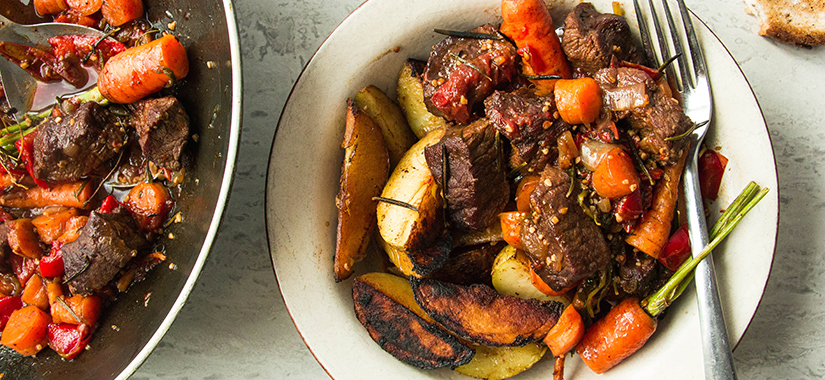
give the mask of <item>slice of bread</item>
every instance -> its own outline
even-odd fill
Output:
[[[760,34],[774,39],[781,42],[808,46],[821,45],[825,44],[825,0],[745,0],[749,11],[760,20]]]

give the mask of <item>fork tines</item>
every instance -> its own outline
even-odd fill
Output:
[[[669,64],[665,69],[666,74],[675,80],[679,91],[683,91],[684,86],[697,87],[697,77],[706,75],[706,71],[703,54],[694,30],[691,19],[683,0],[677,0],[679,12],[678,21],[685,33],[678,33],[679,28],[667,0],[661,0],[660,12],[651,0],[647,0],[650,17],[646,17],[638,0],[634,0],[634,7],[639,27],[640,35],[645,54],[649,64],[653,67],[658,67],[669,59],[677,56],[678,70]],[[667,24],[667,28],[662,27],[662,18]],[[654,46],[652,42],[654,38],[658,43],[658,47]],[[653,30],[647,26],[650,21],[653,25]],[[688,55],[691,59],[687,59]]]

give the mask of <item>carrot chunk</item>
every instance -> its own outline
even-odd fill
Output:
[[[589,368],[595,372],[601,374],[618,364],[641,348],[655,331],[658,323],[641,307],[638,298],[632,297],[624,300],[612,308],[603,318],[596,321],[585,333],[576,350],[578,354]]]
[[[49,314],[43,311],[36,306],[32,305],[17,310],[12,313],[0,338],[0,344],[13,349],[24,356],[33,356],[48,345],[48,335],[47,331],[48,325],[51,321]]]

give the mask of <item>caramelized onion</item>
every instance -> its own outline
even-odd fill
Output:
[[[613,149],[619,147],[618,145],[605,143],[598,140],[588,139],[583,142],[581,148],[581,158],[582,162],[587,169],[591,171],[594,171],[603,158]]]
[[[648,104],[648,99],[644,82],[630,85],[617,87],[612,89],[603,89],[604,95],[603,97],[607,108],[612,111],[623,111],[644,106]]]

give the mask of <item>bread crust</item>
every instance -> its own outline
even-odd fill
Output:
[[[750,10],[760,21],[760,35],[769,37],[781,42],[800,45],[813,46],[825,44],[825,0],[746,0]]]

